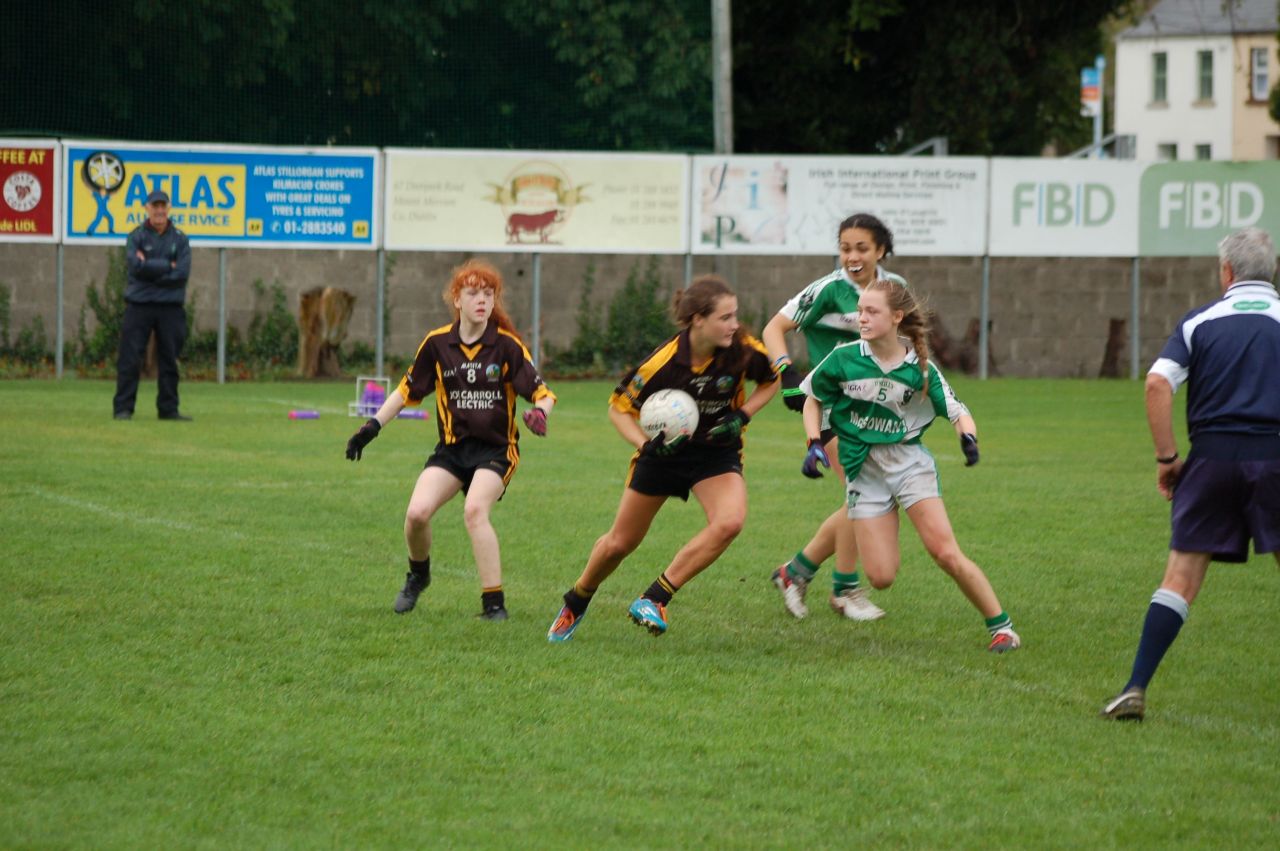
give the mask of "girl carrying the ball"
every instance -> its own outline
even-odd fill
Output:
[[[890,587],[900,567],[899,508],[907,515],[932,559],[949,575],[986,622],[991,652],[1002,653],[1019,648],[1021,642],[984,572],[960,550],[942,500],[935,460],[919,439],[936,417],[945,416],[953,423],[968,467],[979,461],[975,424],[968,410],[957,399],[939,370],[928,360],[926,319],[910,290],[903,284],[879,279],[864,287],[859,304],[860,341],[837,346],[812,370],[801,385],[807,396],[802,416],[809,443],[802,471],[809,476],[830,465],[821,435],[825,408],[838,438],[839,458],[846,478],[847,508],[867,577],[875,588]]]
[[[610,398],[608,417],[624,440],[636,447],[613,526],[596,541],[581,576],[564,596],[564,605],[547,633],[549,641],[562,642],[572,638],[600,584],[640,545],[661,507],[672,495],[686,501],[691,491],[705,512],[707,525],[675,554],[667,568],[629,608],[630,620],[659,636],[668,629],[666,609],[674,593],[718,558],[739,534],[746,517],[747,494],[742,472],[743,432],[749,421],[777,392],[777,377],[763,344],[740,329],[737,299],[727,282],[717,276],[704,274],[673,298],[673,315],[681,330],[624,377]],[[663,433],[649,439],[638,423],[639,412],[650,395],[664,389],[680,389],[696,400],[700,415],[693,435],[670,437]],[[748,396],[745,385],[748,379],[756,384]]]

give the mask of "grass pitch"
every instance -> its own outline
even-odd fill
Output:
[[[432,586],[410,616],[390,612],[405,569],[401,519],[414,478],[435,439],[434,422],[397,421],[352,465],[341,454],[358,421],[345,416],[351,384],[183,384],[183,406],[195,423],[156,422],[146,384],[134,422],[113,422],[107,382],[0,382],[0,638],[0,847],[834,846],[929,847],[1274,847],[1280,843],[1280,629],[1274,616],[1277,576],[1271,557],[1214,567],[1187,625],[1153,683],[1145,725],[1102,723],[1095,712],[1125,681],[1149,597],[1162,572],[1168,536],[1137,382],[955,381],[979,422],[983,462],[968,470],[945,423],[929,432],[959,543],[986,570],[1025,643],[1005,658],[987,655],[982,621],[906,529],[898,584],[873,596],[890,614],[872,625],[842,622],[825,609],[829,563],[810,592],[811,617],[791,620],[767,579],[842,498],[837,481],[803,479],[800,419],[775,402],[752,423],[746,448],[750,511],[745,532],[721,559],[674,598],[670,633],[657,640],[628,622],[625,609],[701,524],[696,504],[669,503],[642,548],[604,585],[573,642],[551,647],[543,636],[595,539],[612,521],[630,452],[605,419],[608,383],[561,383],[547,439],[524,438],[522,465],[493,519],[501,537],[510,622],[478,622],[479,589],[457,500],[436,518]],[[320,409],[319,421],[289,422],[290,408]]]

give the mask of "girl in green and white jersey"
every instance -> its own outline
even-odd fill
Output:
[[[882,268],[879,262],[893,251],[893,235],[881,220],[871,214],[859,213],[846,218],[838,227],[839,268],[808,285],[782,307],[763,329],[762,338],[782,377],[784,405],[797,412],[803,410],[805,397],[800,388],[801,375],[791,364],[785,335],[793,330],[803,333],[811,364],[818,364],[838,345],[858,339],[858,306],[861,290],[875,280],[884,279],[905,283],[901,277]],[[773,571],[771,579],[782,595],[785,608],[798,619],[808,615],[804,594],[823,561],[836,554],[831,609],[853,620],[875,620],[885,613],[867,598],[857,568],[857,549],[852,526],[843,508],[838,508],[824,520],[811,539],[790,561]],[[836,439],[824,416],[822,438],[828,454],[836,455]]]
[[[803,468],[806,475],[830,464],[821,438],[823,411],[828,408],[830,424],[838,436],[839,458],[847,480],[847,508],[867,577],[876,589],[891,586],[900,566],[898,507],[907,514],[931,557],[955,582],[984,617],[990,636],[989,651],[1000,653],[1019,648],[1020,640],[983,571],[960,550],[942,501],[934,459],[919,441],[936,416],[946,416],[955,426],[968,467],[979,461],[975,422],[928,357],[926,323],[923,313],[906,285],[882,280],[870,283],[862,292],[859,307],[860,341],[838,346],[814,368],[801,386],[807,396],[803,413],[809,447]]]

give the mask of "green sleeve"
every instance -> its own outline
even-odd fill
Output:
[[[928,366],[929,376],[929,386],[928,393],[935,416],[948,418],[948,409],[944,384],[938,371],[934,367],[930,362]]]

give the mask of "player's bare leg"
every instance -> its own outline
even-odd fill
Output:
[[[411,611],[416,605],[419,596],[430,583],[431,520],[436,512],[462,489],[462,482],[450,473],[438,467],[428,467],[419,475],[407,508],[404,528],[409,560],[409,570],[406,574],[405,584],[394,602],[394,612],[401,614]]]
[[[629,614],[633,621],[655,635],[662,635],[667,631],[666,607],[675,593],[686,583],[716,560],[729,546],[741,531],[746,518],[747,496],[745,482],[739,473],[727,473],[700,481],[691,489],[704,511],[707,525],[679,550],[666,569],[630,607]]]
[[[898,512],[894,510],[873,518],[861,518],[851,521],[855,531],[858,550],[867,579],[875,589],[889,588],[895,580],[900,566],[899,527]]]
[[[1022,642],[1012,627],[1011,619],[1003,609],[985,573],[960,550],[941,498],[931,497],[917,502],[906,511],[931,558],[955,581],[967,598],[983,616],[992,640],[988,647],[992,652],[1001,653],[1017,649]]]
[[[431,545],[431,519],[440,508],[462,490],[462,482],[441,467],[427,467],[418,477],[406,511],[404,532],[410,559],[421,560],[429,557]]]
[[[702,507],[708,524],[679,550],[665,571],[666,576],[679,588],[711,564],[725,551],[742,530],[747,512],[747,493],[744,479],[737,473],[729,473],[703,480],[693,486],[692,491]]]
[[[486,587],[501,585],[502,578],[499,541],[490,519],[491,509],[501,496],[505,488],[502,478],[491,470],[477,470],[469,487],[464,506],[464,521],[470,539],[480,581]]]
[[[915,503],[906,512],[916,529],[928,553],[935,563],[955,581],[965,595],[985,618],[999,614],[1002,609],[990,582],[978,566],[962,552],[958,545],[944,505],[940,498],[928,498]]]
[[[644,495],[627,487],[623,493],[613,524],[610,529],[595,542],[587,563],[575,586],[580,589],[593,592],[610,576],[621,562],[637,548],[644,539],[656,515],[668,497]]]

